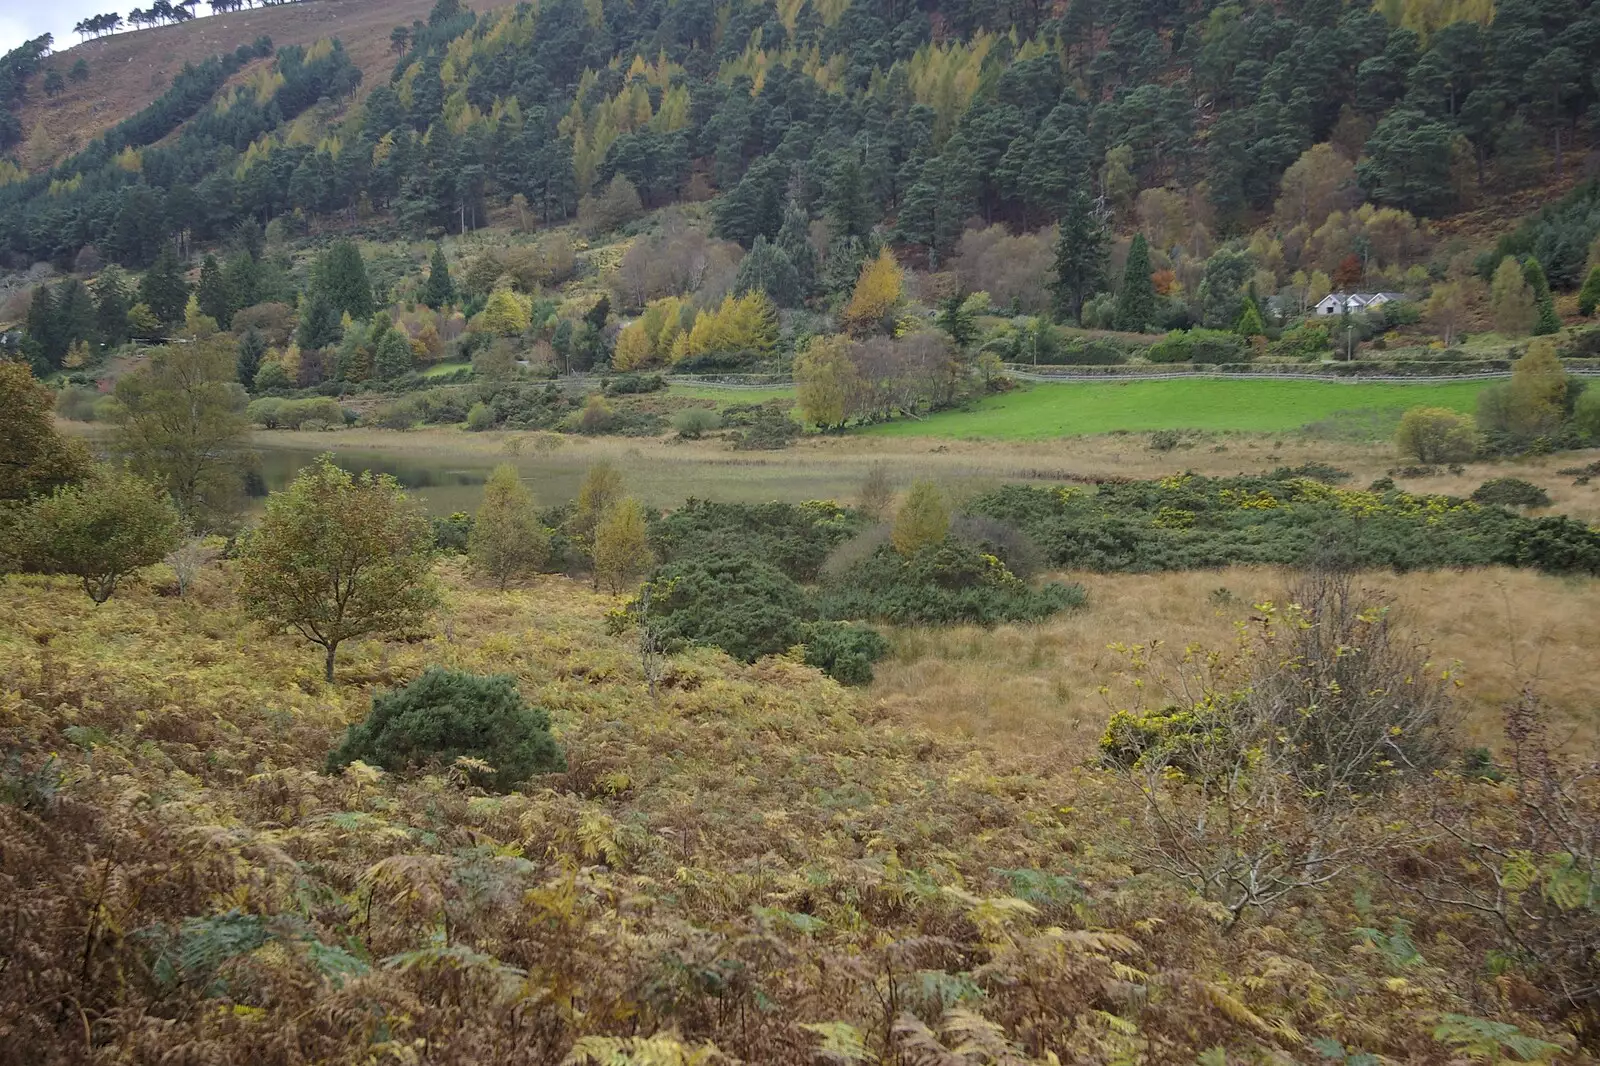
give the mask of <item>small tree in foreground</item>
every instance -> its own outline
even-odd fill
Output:
[[[249,614],[263,622],[295,630],[308,641],[325,649],[325,680],[332,682],[337,649],[344,640],[374,633],[390,633],[420,622],[438,601],[431,565],[432,530],[426,516],[408,499],[392,477],[365,472],[359,478],[336,466],[325,454],[299,474],[290,488],[269,498],[263,523],[247,538],[238,563],[239,592]]]
[[[1231,656],[1191,648],[1164,666],[1159,645],[1129,650],[1142,698],[1158,701],[1152,708],[1114,713],[1100,745],[1104,764],[1140,798],[1144,825],[1133,843],[1143,860],[1226,911],[1230,926],[1249,912],[1269,909],[1292,893],[1331,882],[1394,841],[1380,798],[1404,781],[1423,779],[1445,763],[1450,751],[1449,672],[1436,670],[1397,627],[1385,601],[1354,587],[1348,573],[1325,570],[1311,573],[1285,596],[1286,605],[1263,604],[1254,630],[1241,630],[1240,645]]]
[[[538,773],[565,770],[564,756],[549,731],[549,716],[543,709],[528,707],[507,675],[484,676],[432,667],[418,679],[403,688],[373,697],[371,712],[363,722],[350,726],[345,740],[329,757],[327,767],[333,773],[358,760],[393,771],[436,765],[448,766],[464,758],[489,764],[487,785],[502,792]]]
[[[533,495],[508,463],[495,468],[486,484],[483,502],[475,517],[466,549],[473,568],[496,581],[502,591],[510,579],[535,574],[549,557],[549,536],[539,519]]]
[[[23,526],[30,547],[24,553],[34,569],[79,577],[85,592],[98,606],[113,595],[121,579],[132,572],[160,561],[180,542],[180,516],[165,491],[130,473],[105,468],[80,484],[64,486],[33,504]]]
[[[1463,462],[1473,457],[1477,448],[1477,435],[1472,418],[1449,409],[1434,407],[1416,407],[1406,411],[1396,432],[1395,445],[1400,454],[1428,464]]]
[[[649,544],[647,527],[643,509],[635,499],[628,497],[619,501],[606,512],[596,529],[593,552],[593,560],[596,583],[604,582],[615,594],[651,569],[654,561]]]

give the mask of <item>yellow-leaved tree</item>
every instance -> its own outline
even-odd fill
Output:
[[[498,335],[507,337],[520,335],[528,329],[530,321],[530,310],[524,299],[507,287],[497,287],[491,294],[478,321],[482,329]]]
[[[840,316],[841,326],[852,335],[863,336],[879,333],[893,334],[895,317],[903,299],[903,272],[890,251],[885,247],[877,257],[864,266],[854,288],[850,299]]]
[[[586,554],[592,554],[595,532],[606,512],[624,496],[624,487],[621,473],[608,461],[601,461],[591,466],[587,471],[578,493],[573,514],[567,521],[567,531]]]
[[[851,353],[852,341],[841,335],[812,337],[805,348],[795,359],[793,369],[799,406],[804,420],[823,429],[841,429],[852,412],[861,376]]]
[[[727,355],[746,354],[758,357],[769,355],[775,348],[778,338],[778,319],[776,307],[764,292],[754,290],[741,297],[726,296],[717,309],[699,313],[687,333],[671,342],[672,359],[675,363],[687,358],[711,355]]]
[[[474,569],[496,581],[502,591],[512,578],[533,575],[547,561],[549,554],[549,536],[539,519],[533,495],[509,463],[495,468],[485,486],[484,499],[476,515],[468,541],[468,558]]]
[[[633,497],[625,497],[612,506],[602,517],[594,536],[593,561],[596,584],[603,582],[613,593],[619,592],[649,571],[654,562],[648,539],[648,532],[643,508]]]
[[[949,505],[942,491],[932,482],[924,480],[914,483],[896,515],[891,532],[891,539],[895,549],[903,555],[909,556],[924,548],[940,543],[949,533],[951,517]]]

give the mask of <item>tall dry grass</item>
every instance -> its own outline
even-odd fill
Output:
[[[896,634],[894,655],[879,666],[871,695],[895,717],[990,740],[997,746],[1059,753],[1063,758],[1082,759],[1097,741],[1109,713],[1134,695],[1117,675],[1127,658],[1109,646],[1162,643],[1177,653],[1191,643],[1222,649],[1237,638],[1237,622],[1250,618],[1253,604],[1280,597],[1294,576],[1282,568],[1235,568],[1219,571],[1129,575],[1069,574],[1089,590],[1089,608],[1036,625],[905,630]],[[1493,569],[1476,571],[1364,575],[1364,586],[1390,594],[1408,632],[1427,645],[1440,669],[1459,661],[1459,697],[1466,743],[1488,745],[1497,739],[1500,710],[1528,680],[1537,680],[1557,723],[1558,739],[1573,747],[1590,741],[1600,720],[1600,676],[1592,667],[1592,651],[1600,642],[1600,585],[1593,580],[1550,577],[1523,570]]]

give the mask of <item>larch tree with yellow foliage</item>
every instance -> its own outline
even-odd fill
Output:
[[[864,266],[854,288],[850,299],[840,316],[841,324],[846,331],[857,336],[867,336],[876,333],[893,334],[895,318],[903,300],[903,271],[889,250],[885,247],[875,259]]]

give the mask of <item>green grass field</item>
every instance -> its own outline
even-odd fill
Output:
[[[1190,379],[1117,383],[1039,383],[1011,393],[982,400],[970,410],[937,414],[923,421],[901,420],[868,428],[863,433],[896,436],[926,436],[965,439],[1027,440],[1122,431],[1173,429],[1270,432],[1295,430],[1339,412],[1401,410],[1418,405],[1439,406],[1470,413],[1485,382],[1458,382],[1435,384],[1382,384],[1303,381]]]

